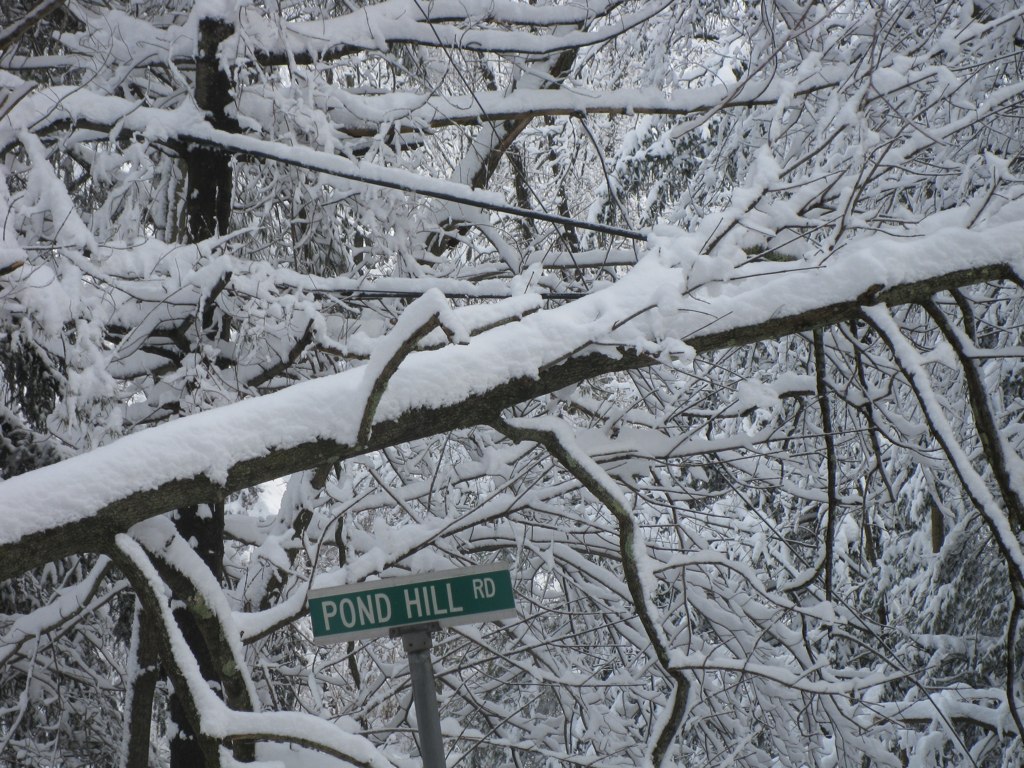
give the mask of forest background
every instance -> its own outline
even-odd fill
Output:
[[[314,646],[304,611],[308,589],[484,563],[507,562],[514,575],[520,618],[446,631],[434,647],[449,766],[1009,766],[1023,763],[1024,435],[1024,303],[1024,10],[1011,1],[950,2],[371,0],[9,0],[0,9],[0,737],[0,766],[416,766],[408,671],[395,640]]]

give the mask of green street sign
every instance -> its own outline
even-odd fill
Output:
[[[396,628],[432,623],[448,626],[517,617],[510,573],[505,565],[485,565],[331,588],[314,589],[309,592],[308,603],[315,643],[322,644],[383,636]]]

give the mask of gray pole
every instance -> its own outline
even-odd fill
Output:
[[[446,768],[445,753],[441,732],[439,712],[435,686],[435,680],[430,653],[432,645],[431,627],[413,627],[402,632],[403,646],[408,656],[411,681],[419,735],[421,756],[424,768]]]

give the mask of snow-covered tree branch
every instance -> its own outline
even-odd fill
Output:
[[[303,610],[308,589],[500,560],[513,570],[520,618],[448,630],[434,642],[449,765],[1004,766],[1024,761],[1023,613],[1024,309],[1024,12],[1011,1],[868,4],[666,2],[662,0],[362,0],[235,3],[231,0],[12,0],[0,19],[0,765],[401,765],[416,753],[407,670],[396,640],[314,646]]]

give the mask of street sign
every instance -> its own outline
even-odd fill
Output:
[[[408,656],[424,768],[444,768],[445,758],[432,663],[430,657],[431,633],[440,627],[517,617],[510,572],[504,565],[486,565],[309,591],[308,603],[315,642],[323,645],[349,640],[371,638],[393,633],[402,635],[404,648]]]
[[[330,588],[315,589],[309,592],[308,603],[315,642],[323,645],[349,640],[386,636],[392,629],[430,623],[448,626],[517,617],[510,573],[505,565],[484,565]]]

